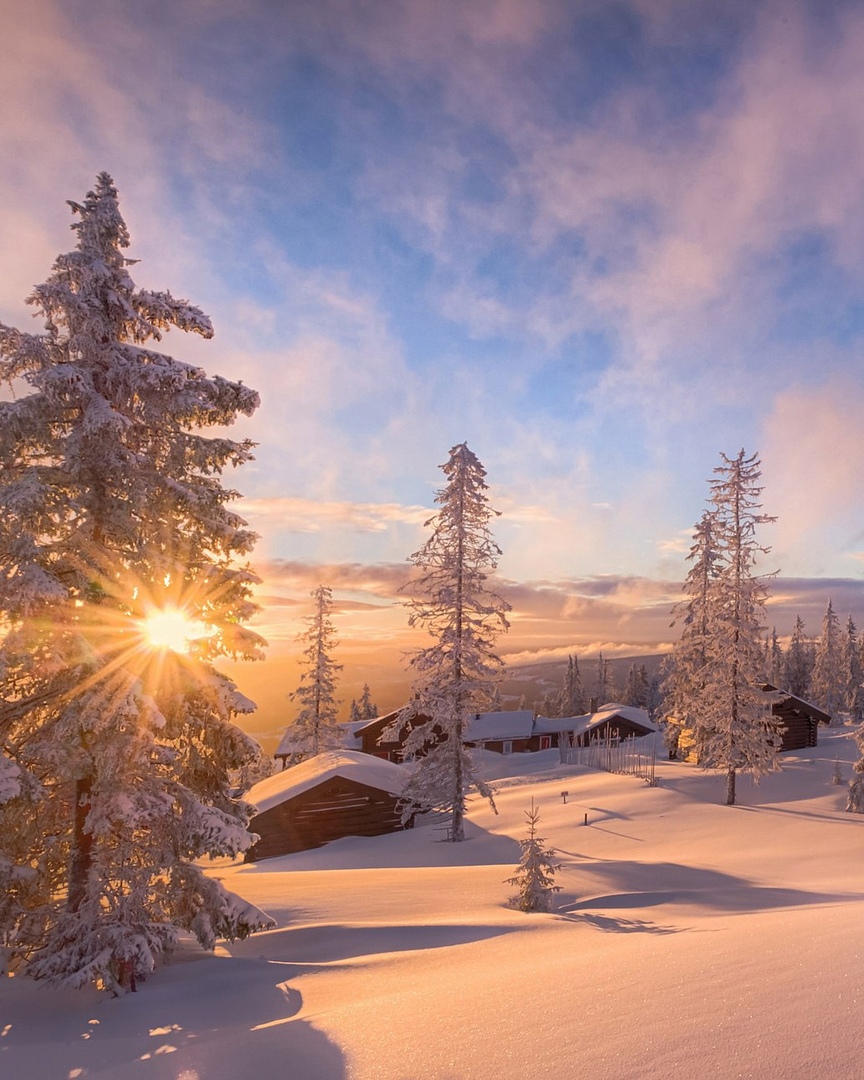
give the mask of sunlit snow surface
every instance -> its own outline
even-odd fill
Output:
[[[142,1077],[152,1080],[244,1080],[248,1077],[380,1080],[683,1078],[857,1078],[864,1074],[862,1044],[864,911],[864,817],[844,814],[845,788],[831,784],[837,757],[848,780],[855,755],[850,729],[821,729],[819,748],[783,757],[784,769],[755,787],[742,780],[739,807],[723,806],[724,780],[686,765],[659,762],[657,788],[635,778],[557,765],[557,751],[483,759],[495,765],[498,817],[485,803],[472,802],[467,842],[452,846],[432,827],[372,839],[348,838],[312,852],[218,870],[226,884],[276,917],[279,927],[209,956],[191,948],[134,993],[115,1000],[89,992],[58,993],[20,979],[7,979],[0,990],[0,1076],[5,1080]],[[540,808],[540,833],[556,848],[562,866],[554,914],[528,916],[505,906],[531,797]]]

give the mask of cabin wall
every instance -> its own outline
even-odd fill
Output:
[[[782,721],[780,751],[783,752],[817,746],[817,738],[818,722],[810,717],[799,712],[787,702],[779,702],[772,707],[772,714]]]
[[[244,857],[247,862],[319,847],[332,840],[347,836],[374,836],[403,829],[397,796],[342,777],[334,777],[255,816],[250,823],[250,831],[260,834],[260,839]]]
[[[466,740],[465,745],[472,748],[481,747],[485,750],[502,754],[505,752],[505,743],[509,743],[509,747],[508,753],[521,753],[531,749],[530,744],[531,740],[527,738],[515,738],[507,740],[502,739],[475,741]]]
[[[357,734],[362,752],[397,763],[402,763],[404,759],[404,744],[413,727],[422,725],[428,721],[428,717],[421,714],[403,724],[396,739],[385,740],[381,738],[383,732],[396,718],[399,712],[393,712],[370,723],[369,727],[361,730]],[[439,739],[441,733],[437,732]]]

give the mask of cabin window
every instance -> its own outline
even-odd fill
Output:
[[[551,748],[552,740],[550,735],[540,735],[540,750],[546,750]]]
[[[513,745],[512,740],[505,740],[502,744],[502,753],[506,755],[511,754],[513,750]]]

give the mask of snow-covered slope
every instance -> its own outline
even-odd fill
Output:
[[[847,780],[855,753],[850,729],[821,730],[819,748],[783,757],[784,769],[755,787],[742,780],[737,808],[724,806],[724,779],[678,763],[658,762],[659,784],[558,764],[556,752],[483,759],[497,766],[497,817],[481,799],[470,805],[468,841],[452,846],[432,826],[376,838],[348,838],[310,852],[216,870],[227,885],[277,918],[277,928],[207,956],[191,950],[132,995],[114,1000],[88,993],[58,994],[13,978],[0,987],[0,1074],[6,1080],[76,1077],[223,1080],[264,1075],[329,1080],[345,1077],[374,1080],[501,1078],[778,1078],[858,1078],[864,912],[861,866],[864,818],[844,813],[845,788],[831,784],[836,757]],[[540,833],[557,849],[561,867],[555,913],[528,916],[505,906],[531,797],[540,808]]]

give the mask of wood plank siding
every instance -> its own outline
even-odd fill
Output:
[[[397,796],[345,777],[335,776],[268,809],[253,817],[249,829],[260,835],[260,840],[246,853],[245,862],[316,848],[332,840],[347,836],[374,836],[403,829]]]

